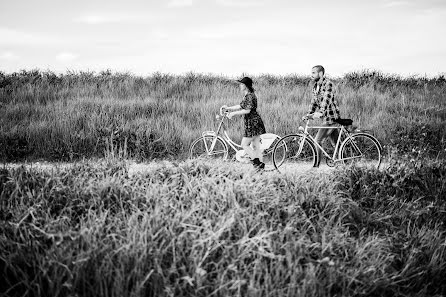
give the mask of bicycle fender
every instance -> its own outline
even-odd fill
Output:
[[[216,136],[216,135],[215,131],[204,131],[202,134],[202,136]]]

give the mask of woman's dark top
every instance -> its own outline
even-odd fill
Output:
[[[242,109],[250,109],[250,113],[244,115],[244,124],[245,128],[244,137],[252,137],[266,133],[265,127],[263,122],[260,116],[256,111],[257,107],[257,99],[254,93],[251,92],[246,94],[243,100],[240,104]]]

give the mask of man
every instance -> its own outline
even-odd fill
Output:
[[[303,117],[303,120],[321,118],[323,122],[322,126],[326,126],[328,127],[333,126],[337,123],[335,121],[340,118],[339,108],[334,95],[334,87],[332,82],[325,77],[325,70],[323,66],[317,65],[312,68],[311,78],[314,83],[312,91],[313,96],[310,108],[307,115]],[[315,138],[315,139],[320,145],[324,139],[328,137],[333,146],[335,146],[339,135],[338,129],[333,128],[331,129],[319,129]],[[322,156],[322,153],[319,149],[319,156]],[[320,158],[319,159],[317,166],[319,166]],[[319,111],[315,110],[319,109]]]

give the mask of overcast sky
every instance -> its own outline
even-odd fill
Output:
[[[405,75],[419,74],[435,75],[446,72],[446,0],[269,0],[208,0],[86,1],[46,0],[32,1],[16,0],[12,1],[0,0],[0,71],[9,72],[25,69],[39,68],[60,72],[68,70],[100,70],[109,69],[145,75],[155,72],[184,73],[190,71],[231,75],[268,73],[277,74],[308,74],[312,65],[322,64],[332,76],[337,76],[353,70],[369,68]]]

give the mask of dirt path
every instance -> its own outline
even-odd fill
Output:
[[[310,165],[283,165],[278,172],[271,166],[267,166],[265,173],[270,174],[276,174],[280,173],[287,174],[305,175],[310,174],[328,174],[334,171],[336,167],[330,167],[323,163],[319,168],[315,168]],[[59,169],[63,169],[68,168],[79,163],[55,162],[32,162],[28,163],[5,163],[0,165],[0,168],[16,168],[23,166],[37,170],[48,171],[55,171]],[[137,174],[145,173],[159,169],[159,168],[172,167],[176,166],[175,164],[169,161],[162,161],[143,163],[137,163],[133,161],[128,161],[127,165],[128,167],[128,172],[130,176]],[[244,171],[249,172],[253,169],[252,165],[235,162],[224,162],[225,167],[229,165],[233,168],[236,168]],[[381,169],[385,168],[387,164],[381,164]],[[219,164],[215,165],[219,167]]]

